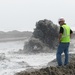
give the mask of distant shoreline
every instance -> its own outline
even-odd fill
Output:
[[[28,39],[28,37],[18,37],[16,38],[4,38],[0,39],[0,42],[5,42],[12,41],[16,41]]]
[[[23,40],[32,36],[32,32],[27,31],[19,32],[21,31],[13,30],[15,31],[3,32],[5,31],[0,31],[0,42],[15,41],[22,40]]]

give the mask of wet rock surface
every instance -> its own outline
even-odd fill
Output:
[[[75,62],[70,63],[68,66],[56,67],[51,67],[43,68],[37,71],[37,70],[33,72],[28,72],[24,71],[16,74],[17,75],[75,75]]]
[[[38,69],[39,70],[35,69],[33,71],[31,70],[19,72],[14,75],[75,75],[75,54],[70,54],[70,60],[68,65],[64,66],[53,66],[55,65],[51,66],[52,65],[48,66],[50,65],[47,66],[49,67]],[[54,60],[51,62],[47,64],[51,64],[53,61],[56,65],[56,60]],[[63,57],[64,57],[64,56],[63,55]]]

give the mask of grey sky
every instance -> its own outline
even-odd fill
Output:
[[[13,30],[28,31],[33,31],[33,30],[35,27],[36,22],[40,20],[46,19],[51,20],[54,22],[52,23],[58,24],[58,20],[60,17],[64,17],[66,21],[67,24],[74,30],[75,30],[75,25],[74,27],[75,23],[75,15],[74,17],[75,11],[75,1],[73,0],[0,0],[0,31],[9,31]]]

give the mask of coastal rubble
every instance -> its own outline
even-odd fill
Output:
[[[22,71],[15,74],[16,75],[75,75],[75,54],[70,54],[70,57],[69,64],[65,66],[53,66],[55,65],[51,66],[48,66],[44,68],[39,69],[35,69],[32,71],[30,70],[26,71]],[[51,62],[47,64],[51,64],[53,61],[56,65],[56,60],[54,60]],[[64,57],[64,56],[63,55],[63,57]]]

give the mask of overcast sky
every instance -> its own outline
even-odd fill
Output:
[[[58,20],[60,17],[64,17],[64,20],[65,18],[67,24],[71,27],[71,29],[75,30],[75,0],[0,0],[0,31],[10,31],[14,30],[25,31],[33,31],[35,27],[36,22],[39,22],[37,21],[45,19],[52,20],[54,24],[58,24]]]

